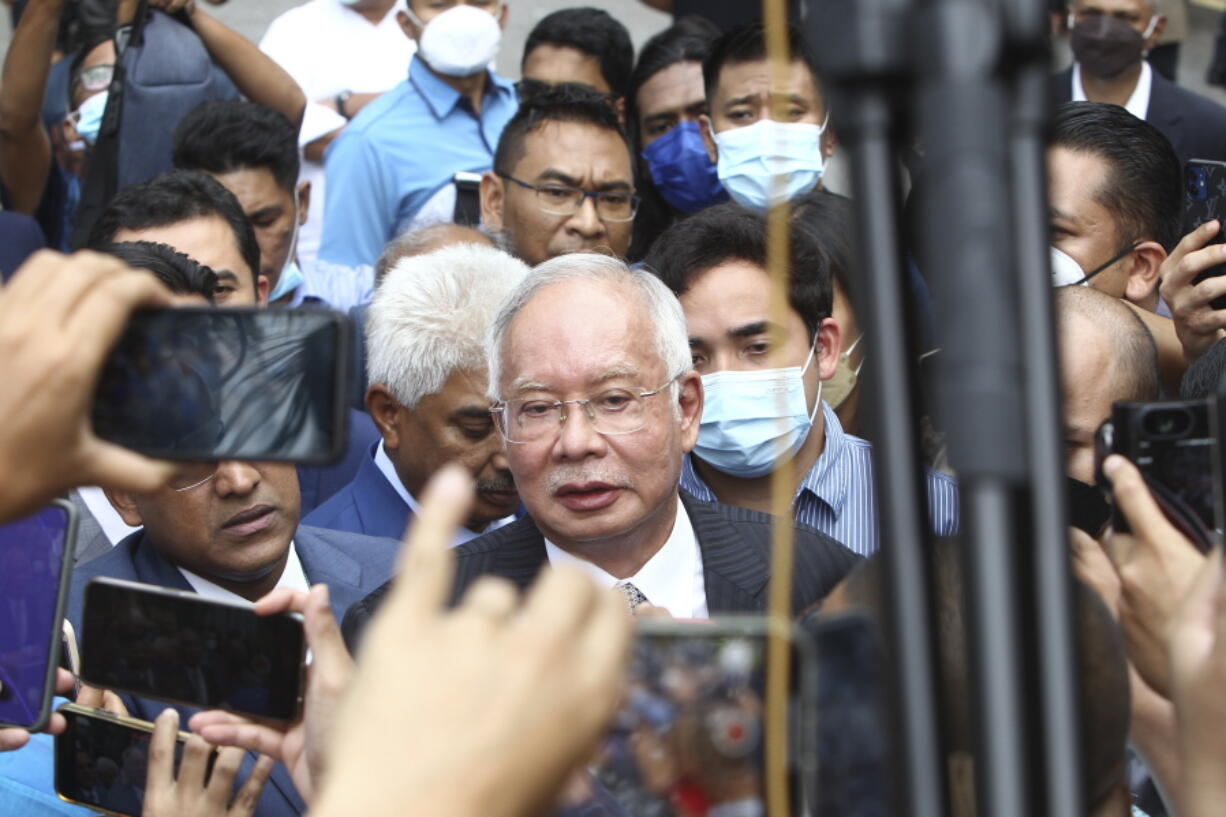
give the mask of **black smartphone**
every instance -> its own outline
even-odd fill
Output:
[[[1223,527],[1217,515],[1214,459],[1215,437],[1210,427],[1209,400],[1190,401],[1118,402],[1114,404],[1111,419],[1100,428],[1096,442],[1099,471],[1098,483],[1109,490],[1111,485],[1101,476],[1101,461],[1110,453],[1122,454],[1136,465],[1168,518],[1202,549],[1212,545],[1212,534]],[[1113,527],[1120,531],[1127,531],[1127,522],[1117,510],[1113,515]]]
[[[69,502],[58,500],[32,515],[0,526],[0,699],[0,726],[18,726],[33,730],[43,729],[49,715],[60,651],[61,630],[74,556],[77,512]]]
[[[67,721],[66,730],[55,737],[55,791],[61,799],[110,813],[137,817],[141,815],[145,794],[150,742],[154,724],[137,719],[118,716],[104,710],[67,703],[57,709]],[[175,767],[177,773],[184,744],[190,735],[180,730],[176,740]],[[209,773],[216,756],[215,752],[209,759]]]
[[[714,814],[721,805],[737,814],[765,814],[765,778],[764,751],[768,738],[765,719],[768,621],[763,618],[731,618],[707,622],[640,620],[633,647],[624,702],[591,770],[590,796],[593,802],[604,800],[608,811],[636,817],[672,817],[704,812]],[[798,781],[811,774],[815,763],[813,714],[812,651],[807,640],[788,633],[792,649],[788,734],[782,737],[789,749],[789,778],[797,814],[802,800]]]
[[[306,644],[301,615],[294,613],[259,617],[248,606],[205,598],[199,594],[107,578],[95,578],[86,585],[81,643],[81,675],[86,684],[205,709],[221,709],[272,720],[289,721],[297,718],[303,697]]]
[[[1186,164],[1182,232],[1185,236],[1207,221],[1217,219],[1221,226],[1218,233],[1209,243],[1220,244],[1226,241],[1226,163],[1209,160],[1192,159]],[[1226,264],[1219,264],[1199,273],[1192,282],[1196,284],[1207,278],[1226,274]],[[1211,302],[1211,308],[1218,310],[1226,308],[1226,296],[1220,296]]]
[[[336,460],[343,453],[350,331],[347,317],[327,310],[268,310],[204,307],[142,311],[134,314],[102,370],[93,408],[93,426],[99,437],[153,457],[180,460],[234,459],[322,464]]]

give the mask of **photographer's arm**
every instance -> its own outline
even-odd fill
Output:
[[[50,139],[41,121],[41,108],[54,51],[60,16],[64,0],[30,0],[13,35],[0,78],[0,179],[7,193],[10,210],[27,214],[33,214],[41,199],[52,161]]]

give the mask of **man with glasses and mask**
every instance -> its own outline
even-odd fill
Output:
[[[477,218],[476,175],[489,169],[499,137],[519,105],[513,83],[488,70],[499,49],[508,7],[498,0],[410,0],[396,16],[406,35],[419,43],[406,80],[363,108],[327,151],[325,168],[328,181],[323,234],[319,257],[327,263],[352,267],[373,264],[387,243],[398,235],[438,222],[475,223]]]
[[[635,191],[631,151],[616,115],[600,95],[572,84],[544,90],[527,99],[501,135],[492,170],[481,179],[481,221],[486,229],[500,237],[506,250],[532,266],[566,253],[586,251],[609,252],[620,258],[626,255],[639,202]]]
[[[1068,4],[1068,21],[1074,64],[1052,77],[1052,98],[1057,103],[1087,101],[1108,103],[1124,107],[1129,113],[1154,125],[1171,143],[1182,164],[1193,158],[1226,160],[1226,108],[1175,84],[1153,70],[1144,56],[1158,44],[1167,23],[1154,0],[1076,0]]]
[[[493,415],[504,440],[506,457],[528,517],[458,547],[455,597],[482,574],[502,575],[524,590],[545,565],[575,564],[604,586],[620,588],[632,612],[644,603],[665,609],[676,618],[701,618],[723,613],[764,611],[770,577],[770,518],[764,514],[696,500],[678,488],[683,455],[694,447],[703,406],[703,386],[691,363],[684,318],[676,298],[651,274],[597,253],[560,256],[535,268],[504,302],[490,330],[487,354]],[[812,528],[795,527],[796,557],[791,605],[796,611],[820,600],[857,560],[849,551]],[[351,643],[386,593],[385,586],[348,612],[344,628]]]

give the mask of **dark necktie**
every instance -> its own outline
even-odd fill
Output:
[[[639,606],[649,603],[647,597],[633,583],[627,582],[620,582],[615,586],[625,597],[629,611],[633,614]]]

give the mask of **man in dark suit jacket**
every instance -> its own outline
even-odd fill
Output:
[[[676,618],[705,618],[713,614],[763,611],[768,592],[770,517],[754,511],[698,502],[678,490],[682,458],[695,444],[703,403],[702,381],[693,370],[684,317],[675,296],[653,275],[601,254],[571,254],[538,265],[508,297],[494,322],[487,351],[495,418],[504,440],[507,460],[529,516],[459,547],[455,597],[481,575],[502,576],[524,589],[545,565],[570,564],[625,594],[631,611],[644,602],[667,610]],[[821,599],[857,560],[848,550],[815,530],[798,526],[792,605],[797,611]],[[351,645],[387,590],[382,587],[347,613],[345,628]]]
[[[339,616],[349,605],[389,579],[399,546],[397,541],[299,526],[297,475],[292,464],[228,462],[188,465],[171,485],[146,496],[107,490],[108,498],[127,523],[145,527],[73,572],[68,615],[88,650],[83,605],[85,586],[93,577],[106,576],[199,593],[214,598],[254,601],[277,586],[303,590],[319,582],[329,586],[333,611]],[[306,808],[283,766],[275,767],[255,813],[261,817],[285,817],[302,813]],[[132,715],[151,721],[168,705],[126,695],[123,700]],[[196,709],[177,706],[184,725]],[[254,758],[249,756],[244,766],[244,779]]]
[[[464,243],[401,259],[382,279],[366,317],[370,382],[364,399],[377,431],[375,441],[364,449],[351,482],[304,518],[310,525],[371,535],[401,538],[416,509],[416,496],[439,467],[455,461],[469,470],[477,482],[477,498],[465,526],[455,535],[458,544],[511,521],[519,502],[503,455],[501,440],[490,415],[484,359],[484,334],[503,298],[528,272],[524,264],[492,246]]]
[[[1226,108],[1208,99],[1176,85],[1151,68],[1144,58],[1146,51],[1156,46],[1164,30],[1165,20],[1152,0],[1128,0],[1110,13],[1105,13],[1089,0],[1078,0],[1072,4],[1070,16],[1074,65],[1052,77],[1051,96],[1056,105],[1072,101],[1106,102],[1120,105],[1154,125],[1171,143],[1182,165],[1192,158],[1226,161]],[[1120,46],[1126,41],[1131,44],[1131,52]]]

